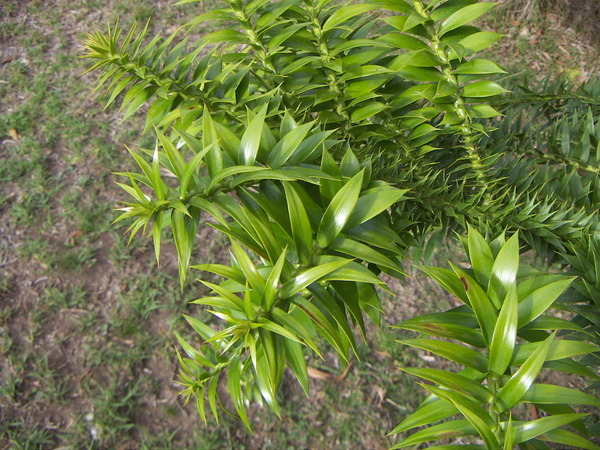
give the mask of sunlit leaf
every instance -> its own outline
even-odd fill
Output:
[[[496,309],[489,298],[477,282],[465,272],[452,264],[452,268],[459,277],[463,285],[463,289],[466,293],[471,307],[475,314],[483,332],[484,340],[490,345],[496,321]]]
[[[518,312],[519,318],[519,328],[529,323],[545,312],[564,291],[568,288],[575,278],[565,278],[562,280],[545,285],[534,291],[525,298],[519,304]]]
[[[554,339],[554,334],[552,334],[542,343],[535,350],[521,366],[517,372],[505,383],[498,393],[497,398],[498,407],[504,410],[511,408],[522,398],[538,376],[539,372],[545,361],[551,345]]]
[[[265,282],[249,256],[233,238],[231,241],[231,245],[235,255],[235,258],[246,279],[250,284],[254,290],[262,294],[265,286]]]
[[[265,286],[263,294],[263,308],[269,311],[274,302],[276,297],[277,291],[281,276],[286,261],[287,247],[281,254],[279,258],[276,262],[271,271],[265,283]]]
[[[469,327],[452,323],[442,323],[434,321],[429,321],[425,320],[421,322],[417,321],[406,321],[394,326],[398,328],[415,331],[431,336],[435,336],[460,341],[475,347],[482,348],[486,346],[480,331],[476,329],[477,322],[473,315],[467,315],[471,319],[473,324]]]
[[[463,87],[462,92],[462,96],[467,97],[473,97],[480,98],[489,97],[497,95],[508,92],[508,91],[498,84],[498,83],[490,81],[477,81]]]
[[[156,128],[155,131],[171,165],[174,173],[180,181],[182,177],[185,169],[185,163],[181,155],[169,138],[162,133]]]
[[[495,423],[488,413],[478,404],[464,396],[452,391],[448,391],[432,386],[423,386],[435,395],[452,403],[471,424],[476,429],[478,433],[484,441],[488,449],[495,449],[499,450],[500,446],[497,439],[492,430],[495,428]]]
[[[287,133],[273,148],[269,154],[266,163],[268,166],[275,169],[280,167],[296,152],[299,146],[313,126],[315,122],[311,122],[296,127]]]
[[[488,285],[494,262],[493,254],[489,246],[481,234],[475,229],[469,225],[468,236],[468,246],[469,256],[477,281],[485,286]]]
[[[439,35],[442,35],[459,27],[468,24],[481,16],[494,7],[498,3],[487,3],[484,2],[471,5],[468,5],[460,9],[445,20],[441,25],[438,31]]]
[[[268,106],[266,103],[258,112],[249,124],[241,139],[238,157],[239,162],[246,165],[251,165],[255,162],[259,147],[263,131],[264,123]]]
[[[283,326],[295,332],[296,335],[318,355],[321,356],[321,355],[313,340],[311,332],[299,321],[291,314],[280,309],[281,308],[274,307],[271,311],[272,317],[276,320]]]
[[[539,439],[546,441],[584,449],[595,450],[599,450],[600,446],[594,443],[589,440],[574,433],[563,429],[555,429],[550,431],[546,431]]]
[[[256,321],[262,326],[261,328],[284,337],[301,345],[301,341],[292,333],[285,328],[267,319],[263,318],[260,318]]]
[[[338,237],[331,245],[330,248],[358,259],[397,271],[401,271],[401,267],[400,264],[392,260],[381,253],[364,244],[347,238]]]
[[[286,358],[292,371],[298,380],[307,397],[309,394],[309,384],[307,366],[302,346],[295,342],[290,340],[285,340],[284,342],[286,353]]]
[[[442,386],[450,390],[462,393],[462,394],[475,399],[482,403],[488,403],[494,395],[491,392],[479,383],[464,376],[443,370],[427,368],[406,368],[402,367],[399,369],[410,374],[427,380]]]
[[[516,284],[513,284],[508,290],[498,317],[494,330],[489,352],[489,371],[495,377],[499,377],[505,372],[509,365],[512,358],[516,338],[518,315],[518,300],[516,292]]]
[[[488,360],[482,355],[468,347],[454,343],[431,339],[416,338],[418,339],[408,339],[398,341],[399,343],[422,349],[433,353],[442,357],[459,363],[483,373],[488,371]]]
[[[556,429],[562,426],[582,418],[588,414],[562,414],[545,417],[528,422],[517,423],[513,421],[514,442],[515,444],[522,443]]]
[[[598,347],[590,343],[574,340],[560,339],[552,342],[545,360],[550,361],[556,361],[564,358],[568,358],[593,352],[598,350]],[[520,365],[536,351],[543,343],[538,342],[520,344],[515,350],[511,361],[511,365]],[[588,374],[583,376],[590,376]]]
[[[312,321],[317,329],[320,330],[322,336],[335,348],[341,358],[342,357],[346,362],[348,358],[347,353],[347,347],[340,332],[338,331],[337,326],[328,319],[323,312],[312,303],[299,296],[295,296],[292,300]]]
[[[480,32],[474,33],[464,38],[457,43],[463,47],[469,50],[469,53],[472,53],[483,50],[491,46],[505,35],[499,33],[487,31],[482,31]]]
[[[502,69],[495,63],[491,61],[484,59],[474,59],[463,63],[456,68],[456,73],[461,74],[486,74],[507,73]]]
[[[383,184],[375,187],[364,192],[358,199],[354,209],[351,213],[346,225],[351,228],[361,224],[381,213],[385,211],[402,198],[407,191],[399,189]]]
[[[387,434],[391,435],[399,433],[421,426],[430,424],[447,418],[459,412],[454,405],[441,399],[436,399],[423,405],[404,420],[391,431]]]
[[[229,365],[227,373],[227,386],[236,410],[242,421],[249,430],[252,430],[246,413],[246,409],[244,403],[244,397],[242,392],[242,388],[239,357],[235,357]]]
[[[444,288],[445,290],[454,295],[465,303],[469,304],[468,296],[463,283],[461,281],[459,276],[451,270],[443,268],[427,266],[420,266],[419,268]]]
[[[279,416],[281,413],[276,398],[276,386],[273,385],[270,374],[267,358],[264,353],[257,357],[256,362],[254,366],[256,381],[260,392],[263,398],[272,410]]]
[[[360,14],[363,14],[375,8],[372,4],[356,4],[354,5],[346,5],[333,13],[324,23],[322,28],[324,32],[329,30],[339,25]]]
[[[295,295],[310,284],[341,268],[349,263],[351,261],[342,259],[337,261],[323,264],[308,269],[299,274],[291,280],[284,284],[281,290],[281,295],[284,299]]]
[[[511,286],[515,283],[519,266],[519,240],[518,233],[514,233],[503,245],[497,255],[492,268],[487,291],[489,297],[498,309],[502,303],[502,300]]]
[[[313,249],[313,233],[310,220],[301,198],[293,184],[283,183],[292,233],[299,260],[302,264],[308,264],[311,262]]]
[[[200,211],[195,208],[190,208],[188,216],[178,209],[173,209],[171,215],[171,223],[178,256],[178,265],[181,288],[183,289],[187,276],[188,269],[200,217]]]
[[[533,384],[527,392],[526,392],[520,401],[541,404],[578,404],[591,405],[600,408],[600,399],[592,395],[573,389],[561,386],[546,384]]]
[[[317,235],[317,242],[322,248],[326,248],[339,234],[346,224],[350,216],[354,209],[360,193],[364,174],[364,169],[352,178],[337,192],[327,208],[320,223]]]
[[[514,428],[512,418],[512,414],[510,414],[508,420],[505,424],[504,429],[504,449],[512,449],[515,443],[514,438],[515,438],[514,433]]]
[[[457,438],[463,436],[475,435],[477,433],[474,427],[466,420],[455,420],[428,427],[413,434],[392,447],[390,450],[404,448],[425,442],[429,442],[435,440]]]

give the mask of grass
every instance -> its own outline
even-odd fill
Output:
[[[500,32],[506,35],[493,50],[493,57],[500,60],[510,73],[520,73],[537,80],[549,75],[559,75],[575,82],[582,82],[598,74],[600,67],[597,56],[600,45],[600,28],[594,15],[600,16],[600,8],[587,0],[566,0],[562,2],[555,2],[544,0],[504,0],[493,10],[486,20],[486,25],[490,30]]]
[[[395,441],[385,436],[418,402],[413,381],[396,369],[400,365],[417,364],[423,355],[403,349],[395,341],[399,335],[391,329],[370,329],[367,343],[360,346],[361,362],[355,362],[345,378],[337,382],[313,379],[311,397],[307,400],[298,385],[286,380],[281,392],[282,420],[256,405],[250,415],[257,434],[249,435],[236,420],[224,414],[219,424],[202,425],[193,405],[184,406],[177,395],[173,332],[189,333],[180,313],[200,314],[198,309],[188,310],[187,302],[202,295],[197,283],[190,282],[183,295],[178,288],[174,245],[166,242],[160,268],[155,265],[150,241],[137,237],[127,246],[126,225],[110,225],[116,214],[112,211],[122,195],[111,172],[128,170],[131,161],[122,144],[134,147],[152,147],[152,137],[139,134],[143,122],[132,120],[122,127],[115,109],[101,111],[107,96],[91,97],[92,76],[79,77],[86,65],[78,57],[82,32],[120,19],[123,25],[152,18],[153,31],[170,31],[198,11],[196,4],[177,8],[164,1],[107,0],[75,3],[59,0],[49,9],[44,2],[8,0],[0,3],[0,447],[23,448],[238,448],[386,448]],[[387,326],[426,308],[435,308],[430,299],[439,297],[439,289],[417,278],[405,286],[398,286],[398,298],[386,298]],[[224,242],[208,232],[197,257],[213,261],[223,257]],[[578,76],[591,71],[589,62],[595,53],[576,54],[576,47],[564,61],[577,61]],[[339,375],[342,371],[330,354],[325,362],[311,361],[313,367]],[[522,59],[530,59],[536,50],[530,39],[516,37]],[[565,58],[550,35],[542,39],[545,51],[555,58]],[[535,16],[526,23],[530,33],[536,34],[544,22]],[[490,24],[501,28],[501,11]],[[505,66],[521,64],[505,56]],[[212,8],[212,2],[204,2],[202,8]]]

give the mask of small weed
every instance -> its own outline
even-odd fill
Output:
[[[28,424],[21,420],[0,422],[0,445],[4,442],[9,443],[11,448],[22,450],[43,448],[54,443],[50,431],[41,427],[37,424]]]
[[[30,312],[30,316],[32,321],[31,333],[35,336],[39,330],[45,323],[48,317],[47,313],[43,309],[35,308]]]
[[[177,430],[172,432],[167,430],[158,434],[155,434],[145,429],[142,429],[140,435],[141,433],[140,442],[140,448],[144,450],[151,450],[159,448],[167,450],[168,449],[176,448],[173,443],[173,441],[178,432]]]
[[[66,271],[72,271],[81,272],[86,266],[90,267],[94,265],[96,248],[90,245],[81,245],[77,246],[65,245],[60,249],[60,252],[52,256],[49,262],[50,262],[51,266]]]
[[[55,287],[49,287],[44,290],[42,303],[46,305],[51,309],[55,310],[71,308],[82,308],[87,304],[88,294],[84,288],[76,285],[70,285],[69,287],[62,289]]]
[[[0,273],[0,295],[4,294],[9,292],[14,281],[14,275],[4,273]],[[0,323],[2,323],[2,320],[8,320],[10,317],[10,315],[6,315],[9,309],[8,307],[0,308]],[[2,249],[2,245],[0,243],[0,249]]]
[[[97,311],[88,311],[82,314],[78,314],[75,319],[79,326],[79,331],[83,334],[88,334],[95,330],[95,329],[98,324],[99,317]]]
[[[145,377],[142,377],[134,383],[129,382],[127,383],[113,381],[108,387],[99,389],[99,391],[94,393],[93,410],[86,418],[90,432],[94,438],[99,443],[122,442],[130,433],[131,429],[135,426],[134,421],[135,413],[140,406],[139,402],[142,384],[146,381]]]
[[[0,398],[10,401],[14,401],[20,385],[22,382],[22,373],[24,369],[24,362],[14,357],[8,352],[16,348],[13,344],[11,337],[6,333],[2,333],[0,343],[0,354],[4,359],[4,363],[2,366],[2,372],[0,375]]]
[[[144,321],[148,320],[152,312],[164,307],[160,302],[160,298],[165,294],[163,282],[164,282],[164,275],[158,275],[158,278],[142,278],[129,287],[127,291],[123,293],[119,296],[119,303],[115,311],[113,318],[113,325],[120,336],[132,336],[141,333],[144,327]]]
[[[153,15],[155,11],[153,7],[139,6],[135,8],[133,16],[135,21],[140,22],[145,22],[150,19]]]
[[[39,238],[32,238],[32,239],[24,241],[17,247],[18,254],[22,259],[26,261],[35,256],[41,259],[46,259],[49,249],[49,244],[47,240]]]
[[[31,363],[31,369],[26,376],[31,381],[35,387],[33,394],[34,401],[46,401],[58,404],[64,403],[66,399],[68,380],[60,376],[55,370],[50,367],[47,354],[36,355],[36,360]]]
[[[20,384],[22,381],[20,377],[13,373],[9,372],[2,377],[2,381],[0,384],[0,396],[6,401],[14,401]]]

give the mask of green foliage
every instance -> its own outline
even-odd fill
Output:
[[[202,281],[211,293],[191,303],[202,305],[223,324],[218,328],[186,315],[202,343],[199,347],[177,335],[184,354],[179,354],[184,397],[195,398],[204,421],[208,408],[218,418],[219,381],[227,384],[233,407],[249,429],[248,406],[252,398],[279,412],[276,392],[287,366],[308,393],[307,349],[319,354],[316,340],[327,341],[344,362],[357,353],[356,330],[364,336],[366,316],[378,324],[381,312],[379,293],[387,289],[379,274],[403,278],[402,262],[411,254],[431,253],[426,238],[465,232],[470,224],[491,237],[504,230],[519,231],[505,242],[502,236],[489,243],[472,228],[465,242],[473,270],[425,268],[426,272],[467,306],[435,316],[436,328],[418,318],[403,324],[404,328],[461,341],[470,346],[421,338],[407,342],[469,367],[459,375],[424,368],[405,370],[442,386],[427,386],[437,399],[435,409],[427,403],[415,414],[426,422],[400,425],[397,432],[461,413],[466,419],[437,425],[415,434],[404,443],[423,442],[453,433],[478,434],[491,449],[527,441],[542,435],[559,443],[571,438],[569,432],[558,428],[582,417],[570,411],[527,424],[512,419],[511,408],[524,399],[535,404],[566,391],[532,384],[542,366],[585,375],[591,372],[587,365],[566,359],[598,348],[580,341],[597,338],[598,272],[594,254],[598,239],[597,200],[598,101],[594,100],[595,84],[569,96],[561,85],[540,94],[523,89],[509,97],[497,78],[505,72],[492,61],[475,56],[502,36],[477,29],[472,23],[496,4],[474,0],[379,0],[361,4],[315,0],[295,1],[229,0],[223,8],[200,15],[186,24],[189,32],[214,21],[228,26],[190,43],[188,38],[176,42],[181,31],[166,38],[157,36],[144,45],[148,27],[123,34],[118,26],[87,35],[85,56],[95,61],[90,70],[101,70],[97,85],[110,91],[107,107],[123,92],[121,109],[127,119],[147,103],[146,127],[158,136],[154,149],[129,150],[140,170],[123,174],[121,186],[131,197],[117,220],[131,220],[131,237],[140,230],[153,238],[158,261],[164,228],[170,227],[177,248],[181,287],[185,285],[190,268],[219,275],[221,283]],[[544,315],[572,280],[550,274],[519,273],[519,248],[524,244],[549,261],[553,259],[581,276],[560,304],[577,315],[571,322]],[[204,223],[226,235],[231,243],[231,264],[193,264],[196,230]],[[542,330],[567,329],[574,337],[568,342]]]
[[[573,277],[553,275],[524,267],[519,262],[518,233],[505,241],[503,233],[490,244],[472,227],[463,242],[472,266],[468,270],[452,266],[452,270],[424,266],[424,271],[465,304],[448,312],[424,315],[399,324],[396,328],[419,331],[419,338],[400,341],[404,344],[425,350],[466,367],[457,373],[425,368],[402,368],[405,372],[435,384],[421,384],[431,394],[419,408],[391,432],[398,433],[459,415],[463,417],[459,427],[456,422],[447,422],[414,433],[393,448],[400,448],[442,438],[445,430],[452,429],[455,437],[477,435],[485,442],[485,448],[511,448],[516,444],[540,445],[542,441],[573,445],[583,448],[599,448],[587,439],[560,427],[570,424],[577,430],[589,434],[581,420],[587,414],[578,414],[570,405],[585,405],[600,406],[600,401],[594,396],[572,389],[537,381],[543,368],[559,370],[579,375],[587,369],[573,358],[597,350],[596,346],[581,341],[576,334],[584,331],[573,322],[551,315],[549,309],[558,307],[557,301],[573,281]],[[538,410],[547,411],[549,415],[531,420],[516,420],[520,416],[527,416],[522,404],[531,404]],[[591,371],[592,378],[597,380],[597,375]]]

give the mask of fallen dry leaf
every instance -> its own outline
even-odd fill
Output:
[[[339,382],[343,381],[346,377],[352,364],[350,362],[341,375],[337,376],[320,370],[309,366],[307,369],[308,376],[312,378],[324,380],[328,381]]]
[[[324,380],[329,381],[334,381],[336,380],[336,376],[332,374],[325,372],[309,366],[307,369],[307,374],[308,372],[309,377],[316,379]]]
[[[77,240],[78,239],[85,234],[84,233],[84,232],[80,230],[76,230],[78,231],[73,232],[70,237],[69,242],[72,245],[74,245]]]
[[[16,129],[12,128],[10,130],[9,128],[9,133],[12,138],[17,141],[20,139],[20,135],[18,133]]]
[[[375,355],[383,359],[388,359],[392,358],[392,356],[389,352],[385,351],[381,351],[375,350]]]
[[[530,407],[530,411],[535,421],[536,420],[539,418],[536,407],[534,404],[531,404]]]

